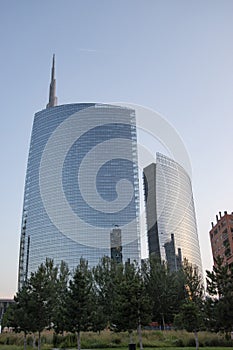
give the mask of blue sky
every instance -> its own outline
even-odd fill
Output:
[[[200,243],[204,270],[213,267],[208,233],[211,221],[215,221],[215,215],[220,211],[233,211],[232,201],[233,195],[232,177],[233,167],[232,157],[233,141],[233,2],[229,0],[89,0],[50,0],[32,1],[2,0],[0,6],[1,54],[0,59],[1,119],[1,153],[1,185],[0,276],[0,297],[12,297],[16,291],[17,279],[21,216],[25,174],[31,130],[34,113],[44,108],[47,102],[52,53],[56,53],[57,94],[59,103],[82,102],[116,102],[120,101],[139,104],[157,111],[163,115],[181,136],[190,156],[193,173],[192,177]]]

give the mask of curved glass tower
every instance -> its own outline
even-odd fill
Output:
[[[54,66],[53,64],[50,98],[47,108],[35,114],[31,138],[26,177],[23,210],[19,265],[19,287],[32,272],[47,258],[53,259],[56,264],[63,260],[67,262],[71,271],[77,266],[81,257],[87,259],[90,266],[97,264],[103,255],[111,256],[111,233],[114,227],[118,227],[121,231],[121,244],[122,260],[140,261],[139,218],[139,192],[135,112],[131,109],[112,105],[79,103],[56,106],[54,83]]]
[[[197,229],[195,211],[193,198],[191,181],[187,173],[178,163],[167,157],[161,154],[157,153],[156,158],[156,164],[151,164],[144,169],[144,181],[146,204],[146,210],[148,238],[149,254],[154,255],[159,259],[167,261],[169,267],[173,270],[177,270],[182,261],[185,257],[189,262],[198,267],[200,273],[202,274],[202,267],[199,243]]]

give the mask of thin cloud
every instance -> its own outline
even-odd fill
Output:
[[[91,53],[96,52],[98,51],[95,49],[83,48],[79,48],[79,51],[86,52],[93,52]]]

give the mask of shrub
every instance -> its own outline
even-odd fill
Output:
[[[182,339],[176,339],[173,341],[173,345],[177,347],[184,347],[184,343]]]

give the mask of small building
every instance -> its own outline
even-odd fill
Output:
[[[218,216],[216,214],[216,224],[211,223],[212,227],[209,233],[212,251],[213,258],[214,262],[219,255],[224,260],[222,261],[228,265],[233,265],[233,212],[229,215],[226,210],[223,215],[220,211]]]

